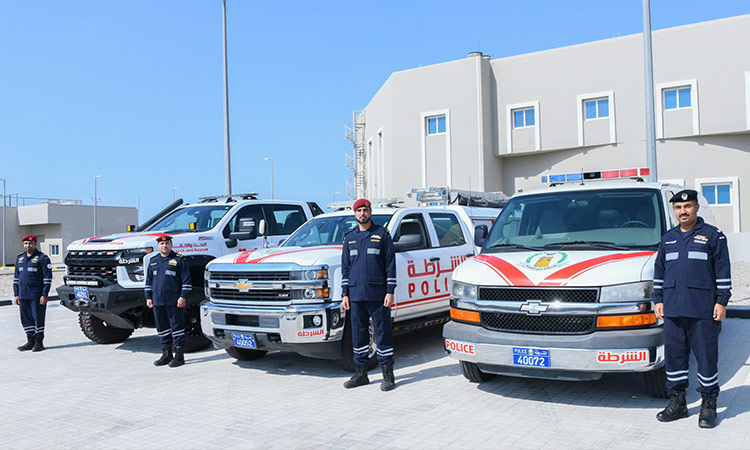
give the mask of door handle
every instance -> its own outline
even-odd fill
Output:
[[[428,260],[431,262],[435,262],[440,261],[440,257],[433,257]]]

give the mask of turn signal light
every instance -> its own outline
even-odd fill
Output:
[[[644,326],[655,324],[657,320],[654,313],[648,313],[644,314],[625,315],[605,316],[601,316],[597,317],[597,328],[606,328]]]
[[[450,311],[450,315],[452,319],[458,320],[466,322],[470,322],[481,323],[481,320],[479,312],[463,310],[459,309],[451,308]]]

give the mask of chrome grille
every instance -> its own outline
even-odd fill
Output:
[[[551,302],[560,301],[558,302],[595,303],[598,299],[598,289],[570,289],[536,288],[498,287],[479,287],[479,300],[504,301],[526,302],[528,301]]]
[[[259,301],[287,301],[291,299],[291,292],[287,290],[254,290],[247,292],[240,292],[236,290],[230,289],[211,288],[210,292],[212,300],[221,301],[246,301],[250,302]]]
[[[539,315],[532,316],[524,314],[498,313],[488,313],[484,312],[480,314],[483,327],[492,330],[535,334],[533,333],[556,334],[585,334],[593,331],[596,323],[596,316],[592,315]]]
[[[241,280],[254,281],[285,281],[290,280],[290,272],[285,271],[271,272],[266,271],[254,272],[230,272],[210,271],[210,281],[237,281]]]

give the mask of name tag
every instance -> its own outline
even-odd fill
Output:
[[[379,255],[380,253],[380,249],[378,248],[368,248],[367,250],[367,254]]]
[[[358,252],[358,250],[357,249],[353,249],[351,250],[350,251],[350,256],[357,256]]]
[[[167,270],[165,271],[166,275],[175,276],[176,276],[176,272],[171,270]]]
[[[27,270],[30,272],[37,272],[38,270],[38,268],[34,267],[29,267]]]

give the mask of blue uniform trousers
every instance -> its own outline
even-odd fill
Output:
[[[45,321],[47,305],[40,305],[38,296],[35,300],[29,299],[19,299],[20,312],[21,322],[24,330],[27,335],[34,336],[38,334],[43,335],[45,330]]]
[[[160,341],[161,347],[168,347],[172,345],[176,348],[183,348],[185,339],[185,319],[184,308],[179,308],[176,306],[154,306],[153,308],[156,327]]]
[[[380,364],[385,365],[393,364],[393,333],[390,308],[383,307],[383,301],[352,301],[350,305],[350,311],[354,354],[353,358],[355,365],[366,366],[368,362],[368,355],[370,346],[369,319],[372,318],[377,349],[377,357]]]
[[[664,317],[664,332],[667,384],[668,390],[685,390],[688,386],[689,362],[690,350],[692,349],[698,363],[698,391],[703,395],[714,397],[719,395],[718,364],[718,346],[720,323],[711,319],[703,319],[683,317],[672,318]]]

